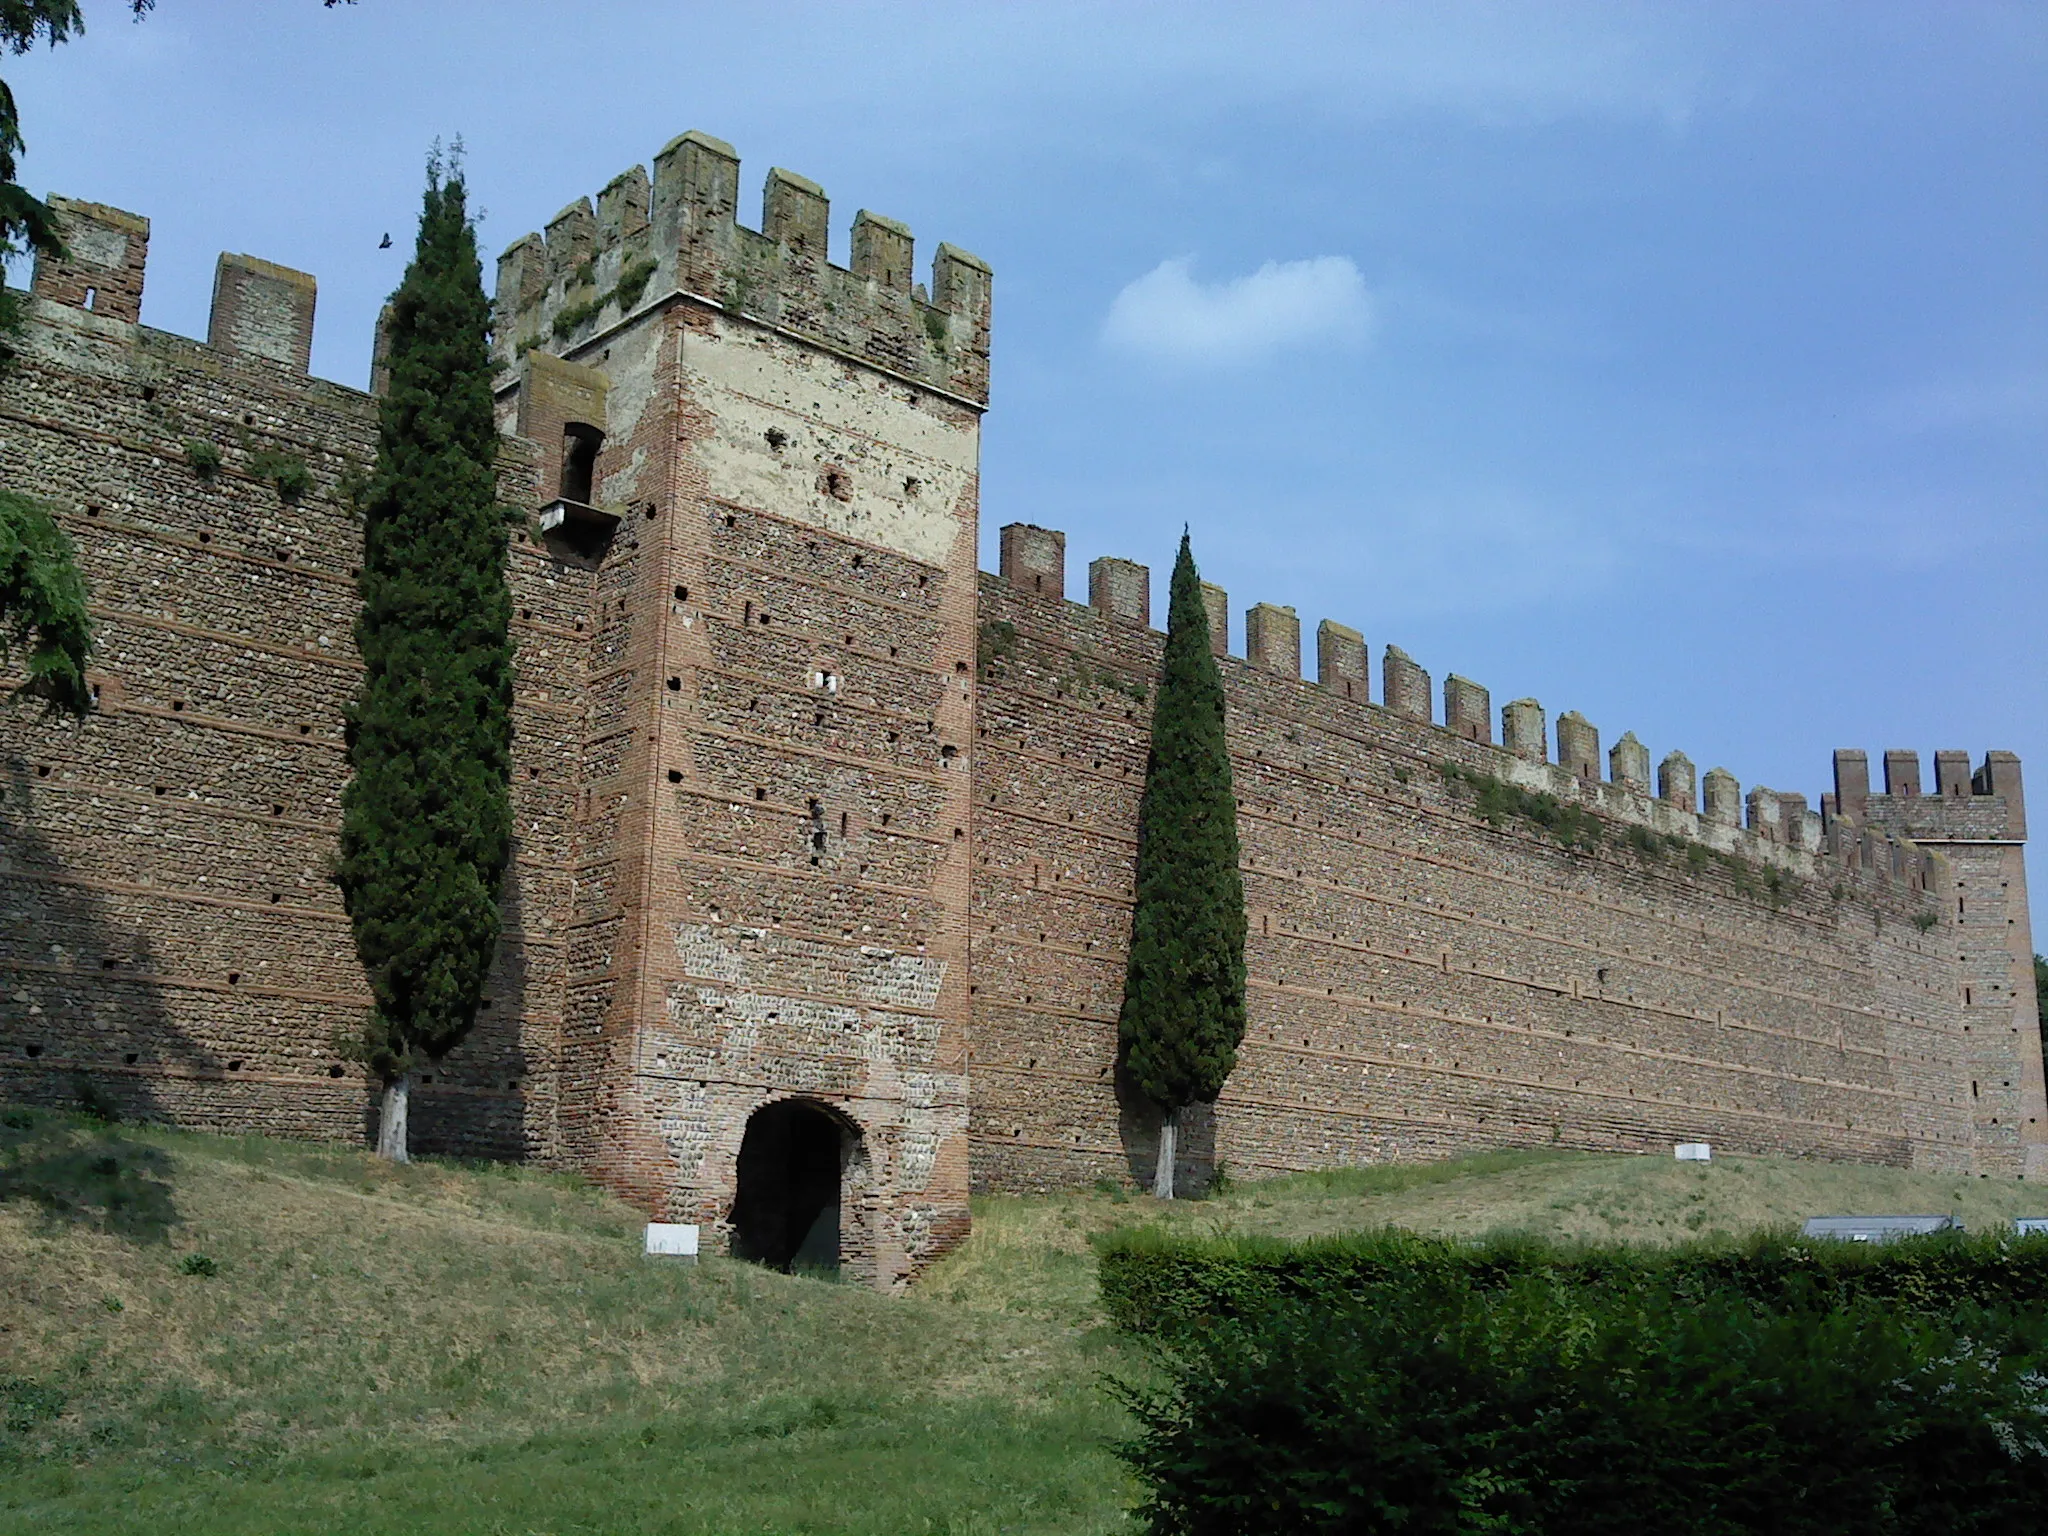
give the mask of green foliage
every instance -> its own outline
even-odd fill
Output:
[[[601,314],[605,306],[604,296],[594,296],[589,299],[565,306],[557,315],[552,324],[553,335],[558,339],[565,338],[584,324]]]
[[[213,1277],[219,1273],[219,1266],[216,1260],[203,1253],[194,1252],[186,1255],[182,1258],[177,1267],[179,1274],[192,1277]]]
[[[113,1234],[133,1243],[159,1243],[179,1220],[168,1176],[169,1162],[159,1148],[96,1117],[84,1120],[17,1106],[0,1117],[0,1203],[18,1200],[32,1204],[51,1228],[72,1227]]]
[[[990,675],[991,669],[1011,655],[1016,646],[1016,630],[1014,624],[1006,620],[982,620],[977,633],[977,674],[985,679]]]
[[[1720,1297],[1777,1310],[1822,1311],[1866,1298],[1918,1313],[1940,1316],[1965,1303],[1994,1307],[2034,1305],[2048,1290],[2048,1237],[1993,1232],[1866,1245],[1765,1232],[1740,1240],[1702,1240],[1665,1248],[1584,1246],[1511,1235],[1466,1244],[1392,1229],[1294,1243],[1240,1236],[1198,1240],[1144,1228],[1112,1234],[1098,1243],[1104,1309],[1123,1329],[1173,1338],[1199,1332],[1220,1319],[1250,1319],[1276,1303],[1300,1301],[1331,1305],[1407,1291],[1495,1290],[1530,1278],[1557,1292],[1598,1292],[1624,1298],[1674,1297],[1687,1306]]]
[[[1529,790],[1476,770],[1445,762],[1439,769],[1446,783],[1471,794],[1475,814],[1497,829],[1514,818],[1550,837],[1567,850],[1589,852],[1601,846],[1606,837],[1601,819],[1577,804],[1569,804],[1546,792]]]
[[[1055,681],[1060,690],[1077,698],[1090,699],[1099,691],[1107,691],[1121,696],[1137,704],[1145,704],[1150,694],[1143,680],[1128,677],[1112,668],[1101,666],[1086,650],[1071,654],[1067,670]]]
[[[1155,1536],[1234,1536],[1238,1533],[1486,1532],[1602,1536],[1681,1531],[1697,1536],[1995,1533],[2033,1528],[2048,1481],[2048,1318],[2037,1307],[1963,1308],[1934,1318],[1903,1313],[1867,1297],[1820,1311],[1773,1311],[1721,1293],[1696,1301],[1559,1290],[1526,1273],[1498,1286],[1414,1284],[1340,1304],[1284,1303],[1190,1336],[1163,1357],[1163,1384],[1125,1384],[1121,1394],[1141,1426],[1122,1454],[1150,1488],[1141,1516]]]
[[[934,350],[943,355],[948,350],[950,342],[950,319],[943,311],[929,307],[921,307],[920,312],[925,331]]]
[[[415,255],[393,300],[388,391],[381,402],[377,461],[363,496],[364,542],[356,639],[366,672],[346,723],[352,778],[344,792],[338,878],[375,1003],[360,1057],[389,1081],[455,1047],[472,1026],[500,930],[499,890],[510,852],[511,601],[504,574],[507,526],[495,498],[496,440],[486,342],[489,312],[459,167],[444,173],[437,157],[430,167]]]
[[[0,664],[14,664],[18,655],[24,678],[14,691],[15,697],[40,700],[48,713],[82,717],[92,710],[91,690],[83,672],[92,647],[86,590],[72,542],[42,505],[27,497],[0,490]]]
[[[1213,1102],[1234,1066],[1245,1023],[1244,911],[1234,796],[1225,731],[1225,703],[1189,539],[1184,535],[1172,577],[1167,638],[1153,715],[1151,745],[1140,808],[1131,940],[1119,1029],[1119,1065],[1129,1084],[1169,1115],[1194,1102]]]
[[[616,302],[623,313],[638,302],[658,266],[652,258],[640,257],[628,263],[613,288],[566,306],[554,319],[551,330],[557,339],[564,339],[588,322],[602,314],[609,303]],[[594,263],[586,261],[577,269],[575,281],[586,286],[594,282]],[[538,337],[521,345],[521,352],[539,344]]]
[[[2043,1050],[2044,1058],[2048,1058],[2048,959],[2037,953],[2034,957],[2034,976],[2037,998],[2037,1017]]]
[[[638,303],[659,265],[653,258],[639,257],[626,264],[611,294],[622,311],[629,310]]]
[[[220,449],[210,441],[195,438],[186,440],[184,446],[187,462],[200,480],[209,481],[215,477],[222,466],[223,458]]]
[[[308,467],[299,455],[284,450],[264,449],[251,454],[248,461],[249,472],[254,477],[271,481],[285,502],[296,502],[309,492],[312,486],[312,478]]]
[[[1912,920],[1916,928],[1923,933],[1931,931],[1937,924],[1939,920],[1938,914],[1930,909],[1915,914]]]

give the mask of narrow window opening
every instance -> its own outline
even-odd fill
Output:
[[[842,811],[840,818],[839,834],[844,839],[849,835],[850,813]]]
[[[569,423],[564,426],[562,458],[559,492],[561,499],[584,505],[591,504],[595,463],[603,441],[603,433],[594,426],[584,423]]]
[[[827,846],[827,836],[823,810],[819,801],[811,798],[807,803],[812,826],[810,837],[811,845],[814,851],[821,853],[825,851]]]
[[[88,286],[84,291],[84,308],[89,311],[96,311],[98,292],[97,288]]]

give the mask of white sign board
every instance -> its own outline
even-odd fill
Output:
[[[1711,1147],[1708,1142],[1679,1143],[1675,1147],[1675,1160],[1707,1162],[1711,1161]]]
[[[2048,1217],[2040,1218],[2017,1218],[2014,1223],[2016,1231],[2019,1235],[2048,1235]]]
[[[682,1257],[696,1259],[699,1249],[699,1226],[695,1224],[648,1223],[646,1227],[645,1253],[650,1256]]]

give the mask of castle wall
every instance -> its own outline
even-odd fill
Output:
[[[1359,702],[1344,669],[1319,688],[1301,681],[1288,644],[1264,665],[1224,661],[1248,911],[1249,1028],[1237,1069],[1187,1155],[1193,1178],[1210,1158],[1256,1173],[1535,1143],[1645,1152],[1700,1138],[1737,1151],[1840,1158],[1957,1171],[2018,1173],[2026,1160],[2012,1125],[2040,1108],[2007,1028],[1993,1051],[1962,999],[2031,972],[1989,901],[1975,921],[2003,947],[1970,966],[1945,883],[1986,884],[1949,850],[1874,839],[1884,870],[1865,864],[1859,826],[1822,851],[1804,812],[1744,830],[1646,794],[1633,761],[1623,782],[1601,782],[1586,742],[1569,768],[1536,764],[1433,724],[1404,655],[1391,668],[1402,710]],[[979,1187],[1044,1189],[1106,1175],[1147,1177],[1156,1131],[1119,1096],[1113,1068],[1139,799],[1160,636],[1141,625],[1038,593],[1044,571],[982,578],[983,672],[977,741],[973,1157]],[[1544,791],[1603,817],[1614,833],[1597,852],[1576,852],[1517,817],[1489,826],[1443,765]],[[2001,1083],[1999,1135],[1987,1135],[1992,1081]],[[2004,814],[1979,796],[1978,817]]]
[[[764,1106],[797,1099],[842,1127],[841,1253],[857,1278],[897,1287],[966,1233],[968,1194],[1148,1175],[1157,1130],[1113,1076],[1139,799],[1160,645],[1142,565],[1095,561],[1089,608],[1065,602],[1065,536],[1022,524],[1003,530],[1001,574],[976,572],[980,415],[988,397],[989,269],[946,245],[917,285],[909,230],[863,211],[847,269],[828,260],[824,192],[786,171],[769,172],[758,232],[736,222],[738,160],[719,141],[688,134],[500,258],[496,350],[503,499],[536,515],[513,535],[516,859],[505,889],[506,934],[476,1031],[414,1094],[417,1147],[580,1167],[650,1212],[732,1231],[747,1125]],[[1861,753],[1843,753],[1821,808],[1670,754],[1657,767],[1630,733],[1607,751],[1593,723],[1516,699],[1501,708],[1471,679],[1447,677],[1440,728],[1428,669],[1390,645],[1379,672],[1359,631],[1323,621],[1310,685],[1294,611],[1261,604],[1247,617],[1249,659],[1224,659],[1249,919],[1250,1032],[1223,1097],[1182,1135],[1190,1183],[1220,1162],[1247,1174],[1531,1144],[1661,1152],[1670,1143],[2048,1178],[2017,761],[1938,753],[1930,792],[1915,753],[1888,752],[1881,794]],[[80,724],[0,711],[0,1096],[116,1107],[193,1126],[360,1140],[372,1130],[376,1086],[337,1049],[368,1003],[334,882],[360,531],[346,488],[375,451],[375,399],[308,376],[313,280],[249,257],[222,257],[206,345],[139,326],[148,221],[60,199],[76,238],[36,272],[23,360],[0,384],[0,483],[46,500],[77,543],[93,594],[96,712]],[[276,455],[304,462],[303,495],[278,485]],[[1203,588],[1221,655],[1228,596]]]
[[[130,214],[59,200],[74,233],[71,261],[39,267],[21,361],[0,384],[0,484],[45,500],[77,546],[92,599],[96,712],[77,725],[0,709],[0,1096],[69,1104],[85,1089],[129,1113],[211,1128],[362,1139],[373,1115],[375,1087],[335,1044],[358,1030],[368,999],[331,869],[344,773],[343,711],[361,673],[352,636],[360,529],[342,486],[374,455],[375,401],[304,374],[312,279],[242,257],[224,260],[212,346],[137,325],[148,223]],[[506,931],[477,1031],[414,1095],[413,1143],[423,1150],[553,1160],[556,1039],[563,998],[563,917],[591,579],[523,540],[507,560],[516,603],[516,861],[505,892]],[[288,501],[255,459],[264,452],[298,456],[311,473],[311,490]],[[531,504],[532,456],[508,440],[502,482],[507,499]],[[198,471],[189,443],[219,451],[218,472]]]

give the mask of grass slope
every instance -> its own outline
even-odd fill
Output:
[[[1452,1163],[1302,1175],[1168,1207],[1119,1191],[976,1201],[976,1235],[906,1299],[714,1261],[686,1269],[641,1260],[636,1214],[568,1178],[503,1167],[387,1166],[351,1150],[128,1127],[0,1110],[0,1532],[616,1532],[1118,1532],[1135,1491],[1104,1447],[1123,1425],[1097,1388],[1103,1372],[1142,1372],[1144,1361],[1101,1325],[1089,1236],[1134,1222],[1295,1237],[1389,1223],[1458,1235],[1513,1228],[1592,1238],[1654,1241],[1786,1221],[1822,1210],[1956,1210],[1973,1226],[2048,1207],[2039,1187],[1815,1164],[1729,1159],[1704,1168],[1649,1159],[1538,1152],[1493,1154]]]

